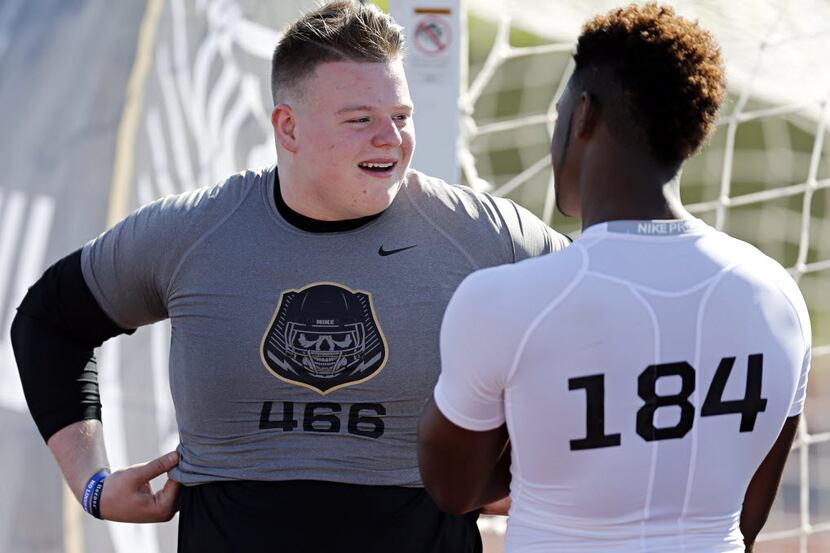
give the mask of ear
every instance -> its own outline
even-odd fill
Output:
[[[585,140],[590,138],[593,134],[599,121],[600,115],[599,105],[596,98],[587,91],[583,91],[579,98],[579,103],[576,110],[574,118],[574,132],[576,137]]]
[[[271,116],[271,120],[277,144],[289,152],[295,153],[297,149],[297,143],[295,135],[296,119],[293,109],[287,104],[282,103],[276,106],[273,110]]]

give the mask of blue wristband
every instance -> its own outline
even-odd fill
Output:
[[[81,503],[84,511],[90,514],[96,518],[101,519],[100,512],[100,499],[105,478],[109,475],[108,469],[101,469],[92,476],[88,481],[84,489]]]

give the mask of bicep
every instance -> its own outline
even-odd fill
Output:
[[[77,250],[58,261],[47,269],[41,277],[28,291],[18,309],[19,313],[41,322],[85,348],[90,349],[100,346],[106,339],[131,330],[121,328],[105,313],[92,294],[83,274],[81,260],[82,250]]]
[[[440,337],[441,373],[435,388],[435,402],[444,416],[458,426],[475,431],[487,431],[502,425],[505,420],[503,401],[506,374],[510,368],[512,345],[509,328],[505,328],[505,320],[500,315],[500,304],[505,300],[490,281],[491,269],[471,275],[465,280],[455,293],[448,306],[442,324]]]
[[[515,348],[505,324],[500,303],[505,299],[497,296],[498,280],[493,278],[494,268],[471,276],[461,285],[448,306],[441,329],[441,354],[442,370],[432,398],[427,404],[422,415],[419,431],[419,461],[425,485],[441,507],[454,512],[463,512],[480,505],[481,499],[489,495],[487,489],[507,441],[503,397],[507,374]]]
[[[418,439],[418,457],[421,476],[424,486],[440,507],[448,512],[463,513],[478,507],[480,498],[486,494],[486,489],[509,439],[505,425],[486,431],[469,430],[455,424],[443,415],[431,399],[423,410],[419,426]]]
[[[191,238],[183,226],[188,219],[175,210],[175,200],[158,200],[144,206],[121,221],[84,246],[81,256],[81,265],[84,278],[96,301],[112,320],[124,328],[135,328],[168,318],[167,299],[171,279],[184,254],[182,249],[188,247]]]

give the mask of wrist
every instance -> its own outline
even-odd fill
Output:
[[[96,518],[101,519],[100,510],[100,499],[102,494],[104,482],[106,478],[110,473],[109,468],[102,468],[90,477],[85,486],[81,495],[81,503],[83,510]]]

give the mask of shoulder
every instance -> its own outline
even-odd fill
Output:
[[[450,184],[439,178],[430,176],[415,170],[410,170],[407,175],[405,186],[406,193],[411,200],[419,206],[430,209],[438,213],[445,210],[454,213],[462,212],[475,219],[486,209],[484,199],[487,195],[477,192],[466,186],[455,184]]]
[[[808,310],[800,289],[790,272],[777,261],[760,250],[752,244],[719,232],[718,236],[726,255],[730,256],[734,261],[731,277],[747,284],[758,291],[757,296],[764,301],[772,301],[773,295],[764,292],[775,290],[785,299],[787,304],[795,313],[799,321],[806,340],[810,339],[811,331]]]
[[[568,239],[550,228],[528,210],[505,198],[501,198],[460,185],[452,185],[441,180],[416,171],[409,171],[404,191],[415,210],[434,226],[461,241],[475,241],[478,251],[482,250],[482,240],[492,248],[490,253],[498,259],[482,259],[480,266],[487,266],[516,261],[524,258],[562,249],[569,243]]]
[[[105,265],[116,258],[128,264],[140,259],[146,262],[152,260],[156,265],[175,266],[188,249],[227,220],[261,179],[267,178],[268,171],[247,171],[232,176],[214,185],[162,198],[142,206],[84,246],[82,256],[85,265],[99,262]]]
[[[153,242],[160,240],[169,247],[184,246],[202,236],[233,214],[242,202],[269,175],[267,171],[246,171],[231,176],[213,185],[161,198],[140,207],[102,235],[118,236],[120,240],[143,240]]]
[[[798,286],[789,272],[779,262],[763,252],[754,245],[721,232],[716,231],[717,237],[720,241],[719,247],[723,248],[725,254],[734,260],[735,273],[740,274],[742,278],[749,280],[761,286],[773,286],[779,288],[788,295],[795,295],[802,297]]]
[[[180,216],[207,216],[225,212],[235,206],[265,179],[273,178],[272,169],[257,171],[249,170],[235,174],[213,185],[161,198],[142,207],[135,213],[152,212],[169,216],[174,218]]]
[[[507,217],[513,219],[526,213],[531,217],[535,217],[526,210],[508,199],[495,197],[487,193],[474,190],[467,186],[456,184],[450,184],[438,178],[429,176],[412,169],[407,176],[406,191],[410,198],[419,205],[439,212],[443,210],[457,214],[467,215],[470,220],[481,220],[495,226],[503,225]]]
[[[452,299],[449,307],[465,313],[466,320],[476,320],[479,327],[498,323],[498,328],[524,327],[549,305],[570,291],[583,275],[587,267],[587,257],[582,247],[576,246],[557,252],[528,259],[515,263],[486,268],[473,273],[464,279]]]
[[[500,388],[508,383],[516,367],[516,363],[529,337],[538,326],[538,322],[553,317],[564,320],[568,317],[556,309],[560,299],[568,295],[584,271],[584,255],[580,248],[568,248],[564,251],[541,256],[516,263],[476,271],[467,277],[456,290],[447,307],[441,329],[442,362],[453,358],[457,365],[475,371],[475,375],[469,375],[469,381],[494,378]]]

